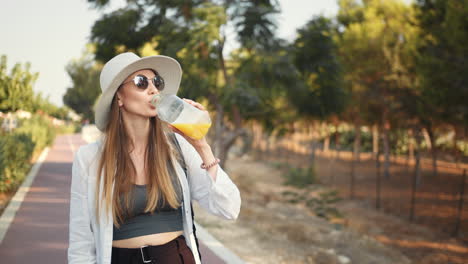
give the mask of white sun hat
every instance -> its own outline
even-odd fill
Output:
[[[161,55],[151,56],[141,58],[135,54],[130,52],[126,52],[118,55],[113,58],[106,63],[103,68],[100,75],[100,83],[102,94],[97,103],[95,109],[95,121],[97,128],[104,133],[109,120],[110,111],[112,100],[118,88],[128,76],[139,70],[146,69],[153,69],[164,79],[165,85],[164,89],[160,94],[176,94],[178,90],[181,81],[182,71],[180,64],[174,59],[170,57]]]

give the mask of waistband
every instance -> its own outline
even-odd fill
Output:
[[[180,247],[187,247],[185,236],[181,235],[176,238],[165,244],[159,245],[150,245],[137,248],[124,248],[112,247],[112,254],[119,252],[119,254],[124,254],[135,255],[135,254],[146,260],[152,257],[165,255],[173,253],[175,251],[179,250]]]

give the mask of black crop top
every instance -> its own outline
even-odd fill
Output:
[[[147,201],[146,185],[138,185],[134,184],[133,195],[133,206],[131,207],[132,217],[126,217],[123,224],[118,229],[114,224],[113,231],[113,240],[118,240],[153,234],[183,230],[183,225],[182,208],[173,209],[167,204],[162,208],[162,197],[160,196],[156,210],[152,213],[145,213],[144,211]],[[175,187],[179,200],[183,202],[182,190],[179,183],[177,176],[173,170],[169,169],[172,181]],[[122,196],[121,200],[122,206],[124,201]]]

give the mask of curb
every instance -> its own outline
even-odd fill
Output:
[[[246,264],[246,262],[241,259],[235,254],[227,248],[219,241],[215,238],[205,229],[197,223],[195,221],[195,226],[197,234],[198,239],[200,239],[203,243],[207,247],[227,264]]]
[[[0,217],[0,244],[1,244],[7,232],[9,227],[22,203],[25,197],[28,192],[31,185],[38,172],[50,149],[48,146],[42,152],[38,159],[34,164],[21,185],[18,189],[1,216]]]

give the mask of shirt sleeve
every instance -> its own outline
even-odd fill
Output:
[[[72,176],[70,200],[69,241],[68,254],[68,264],[87,264],[96,263],[96,250],[94,237],[91,225],[88,207],[87,182],[87,171],[81,159],[83,150],[81,147],[77,152],[74,159],[72,167]]]
[[[209,174],[208,171],[201,168],[202,160],[200,156],[193,146],[189,143],[182,136],[177,135],[187,167],[190,190],[191,197],[195,200],[204,208],[213,214],[231,220],[237,219],[240,211],[241,201],[240,193],[237,187],[232,181],[224,170],[218,165],[216,178],[216,182]]]

